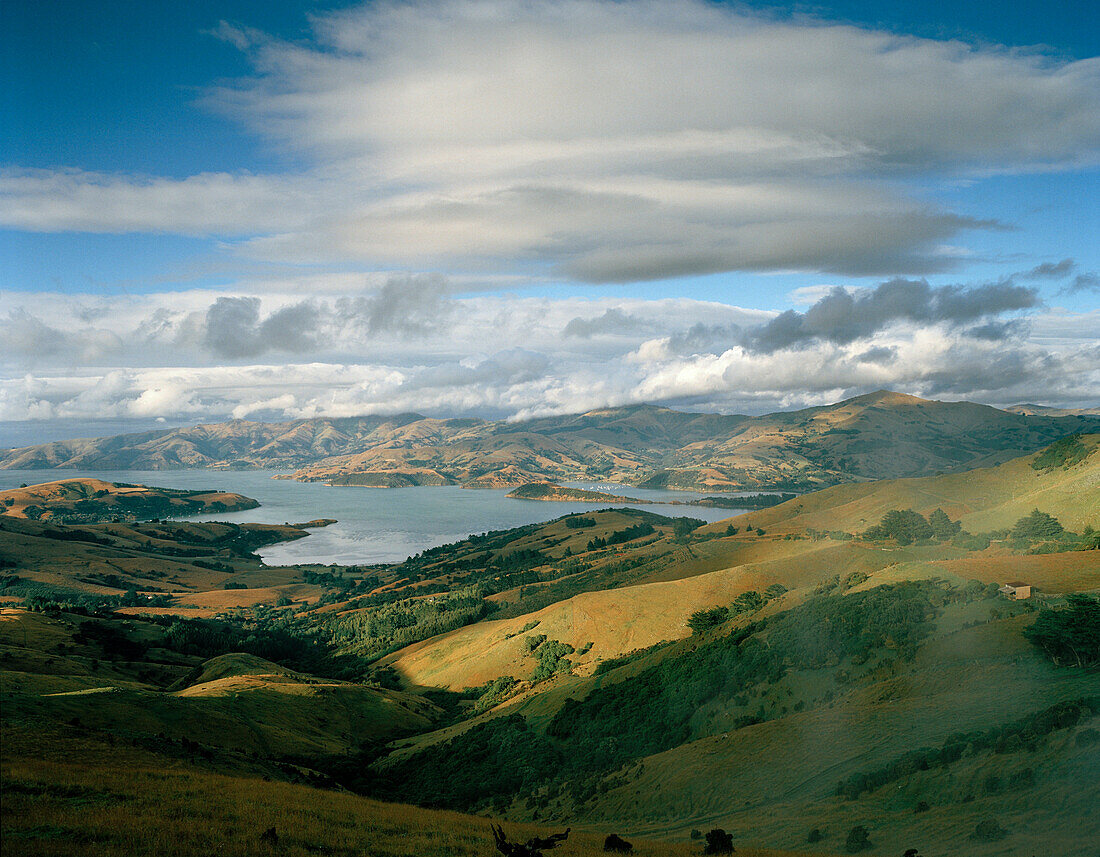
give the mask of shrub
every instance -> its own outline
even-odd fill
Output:
[[[950,539],[961,531],[961,523],[957,521],[952,522],[942,508],[938,508],[928,516],[928,522],[933,534],[935,538],[942,540]]]
[[[865,850],[872,846],[867,829],[861,825],[857,825],[850,830],[846,839],[845,846],[847,851],[854,853]]]
[[[1100,741],[1100,731],[1094,728],[1087,728],[1082,730],[1075,736],[1075,746],[1082,747],[1090,746]]]
[[[808,833],[806,841],[811,844],[820,842],[824,838],[820,828],[813,828]]]
[[[531,677],[532,682],[542,681],[558,674],[571,672],[572,664],[565,656],[574,653],[574,648],[567,644],[551,639],[542,644],[538,651],[538,664]]]
[[[674,539],[681,542],[686,541],[692,532],[705,524],[703,520],[687,517],[680,517],[673,520],[673,533]]]
[[[529,653],[533,652],[546,641],[548,635],[542,634],[537,635],[528,635],[524,640],[525,650]]]
[[[1004,838],[1008,833],[1005,829],[1001,828],[998,822],[994,819],[985,819],[977,824],[971,838],[985,842],[993,842]]]

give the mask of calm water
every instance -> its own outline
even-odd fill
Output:
[[[613,503],[562,503],[506,499],[507,490],[468,490],[455,486],[388,489],[355,487],[330,487],[323,484],[271,479],[275,471],[226,471],[196,470],[148,471],[0,470],[0,489],[82,476],[112,481],[182,489],[215,489],[237,492],[261,502],[259,509],[199,518],[264,523],[302,522],[319,518],[335,518],[339,523],[313,532],[308,538],[264,548],[258,551],[268,564],[312,563],[364,564],[400,561],[427,548],[459,540],[469,535],[549,520],[568,513],[607,507]],[[578,487],[602,490],[648,500],[692,500],[703,495],[686,492],[662,491],[587,483],[569,483]],[[737,510],[655,504],[636,506],[662,515],[695,517],[711,522],[738,514]]]

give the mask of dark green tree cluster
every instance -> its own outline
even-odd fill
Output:
[[[649,522],[641,522],[623,529],[615,531],[605,538],[597,537],[589,541],[586,550],[591,551],[628,542],[655,533],[655,529]]]
[[[726,607],[721,606],[699,611],[692,614],[687,623],[693,634],[700,634],[723,624],[729,618],[730,610]]]
[[[706,522],[702,520],[688,517],[680,517],[673,520],[673,536],[676,541],[681,542],[685,542],[690,536],[693,531],[703,526]]]
[[[935,538],[946,541],[961,531],[961,525],[957,522],[952,522],[942,509],[937,508],[928,518],[911,509],[888,511],[879,522],[864,532],[863,538],[874,541],[895,540],[900,546]]]
[[[597,524],[594,518],[582,516],[570,516],[563,519],[567,529],[578,529],[594,527]]]
[[[448,595],[439,595],[429,598],[410,598],[320,620],[321,626],[330,634],[332,643],[337,647],[370,661],[410,644],[467,625],[484,617],[489,609],[482,590],[471,586]]]
[[[1033,460],[1031,464],[1032,468],[1039,471],[1045,471],[1060,467],[1067,468],[1085,459],[1094,451],[1095,447],[1091,448],[1083,443],[1079,434],[1072,434],[1057,441],[1040,452]]]

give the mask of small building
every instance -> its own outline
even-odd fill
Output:
[[[1013,600],[1024,600],[1030,598],[1032,588],[1030,584],[1019,582],[1007,583],[999,588],[999,592],[1006,597]]]

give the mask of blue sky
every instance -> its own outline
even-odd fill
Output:
[[[503,415],[569,410],[648,397],[684,406],[746,411],[808,403],[878,385],[1005,404],[1022,396],[1086,405],[1095,387],[1100,218],[1100,14],[1082,2],[736,4],[607,2],[486,4],[452,1],[400,4],[250,2],[9,2],[0,7],[0,254],[5,259],[0,320],[10,345],[0,365],[0,420],[284,416],[400,408]],[[757,329],[779,312],[807,313],[835,287],[866,295],[899,278],[927,290],[854,342],[822,329],[778,354],[753,351]],[[502,324],[511,318],[607,321],[585,339]],[[991,297],[988,312],[949,316],[945,289]],[[288,386],[255,382],[259,367],[284,367]],[[810,360],[820,368],[800,386],[788,367]],[[896,364],[858,365],[862,354],[890,352]],[[1041,383],[1056,362],[1072,380]],[[946,377],[951,364],[965,366],[966,383]],[[1007,299],[1008,285],[1031,291]],[[477,333],[493,322],[500,336]]]

